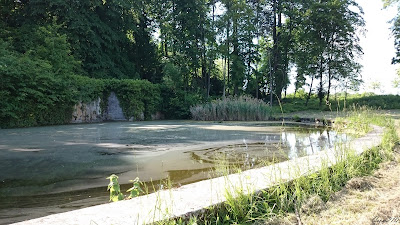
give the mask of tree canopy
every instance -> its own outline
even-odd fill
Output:
[[[9,96],[17,82],[28,83],[43,76],[62,81],[71,75],[87,76],[92,78],[133,79],[143,79],[159,85],[166,97],[165,104],[174,105],[171,109],[179,111],[180,105],[190,105],[199,100],[232,95],[251,95],[271,103],[282,98],[290,83],[294,83],[297,90],[308,87],[310,95],[317,92],[321,104],[329,99],[333,86],[345,89],[352,84],[360,84],[359,72],[361,67],[356,60],[362,53],[358,36],[364,25],[362,9],[352,0],[162,0],[86,0],[82,1],[68,0],[2,0],[0,11],[0,37],[2,48],[0,65],[8,65],[13,68],[0,67],[2,79],[11,82],[3,84],[2,93]],[[15,62],[27,59],[26,65],[37,65],[30,78],[24,77],[21,66]],[[400,20],[396,17],[393,30],[395,37],[400,36]],[[396,4],[398,0],[385,0],[385,5]],[[295,71],[295,77],[291,78],[291,71]],[[399,62],[397,55],[393,62]]]

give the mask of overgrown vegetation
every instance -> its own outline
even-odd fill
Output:
[[[165,221],[162,223],[171,224],[249,224],[268,223],[274,221],[279,224],[277,219],[291,212],[295,213],[298,217],[302,212],[302,207],[314,207],[309,205],[309,198],[318,198],[325,202],[330,199],[333,193],[342,189],[348,180],[354,177],[364,176],[369,174],[373,171],[378,168],[381,162],[391,159],[393,149],[398,140],[393,121],[391,119],[376,115],[370,116],[372,114],[359,111],[345,119],[347,124],[359,132],[367,132],[366,126],[369,124],[374,124],[385,127],[385,131],[381,145],[366,151],[359,156],[355,154],[350,150],[346,149],[341,161],[333,166],[329,167],[325,165],[322,170],[307,176],[303,176],[290,182],[282,182],[278,185],[261,192],[248,195],[241,194],[240,187],[235,198],[228,196],[234,196],[227,193],[228,199],[226,203],[208,210],[200,215],[192,218],[182,218],[170,221]]]
[[[400,108],[399,101],[396,96],[384,96],[386,102],[377,96],[366,96],[359,98],[334,97],[330,89],[345,91],[360,84],[359,72],[360,66],[354,59],[361,51],[357,36],[358,30],[364,26],[362,11],[354,1],[344,0],[331,0],[321,3],[310,0],[302,1],[216,1],[167,1],[149,0],[136,2],[127,0],[86,2],[37,0],[33,1],[2,1],[0,12],[0,74],[2,82],[0,88],[0,127],[19,127],[67,123],[74,104],[80,101],[87,102],[100,97],[105,101],[107,92],[114,91],[120,99],[126,117],[149,119],[152,112],[159,110],[168,119],[187,119],[191,117],[190,107],[208,101],[201,111],[210,111],[210,115],[200,112],[195,115],[195,119],[214,119],[218,120],[235,119],[258,120],[266,118],[267,108],[258,103],[246,105],[237,102],[240,114],[236,115],[215,115],[212,108],[218,104],[211,99],[247,95],[274,105],[279,101],[283,103],[284,112],[306,109],[341,110],[352,104],[367,105],[382,109]],[[282,93],[287,90],[290,82],[295,83],[296,97],[282,97]],[[293,65],[297,69],[294,82],[289,80],[288,72]],[[157,38],[152,34],[156,29],[160,34]],[[270,112],[280,112],[276,105]],[[217,16],[217,7],[221,8],[221,15]],[[253,110],[259,110],[255,115],[249,114]],[[320,25],[331,24],[329,28]]]
[[[374,115],[373,110],[386,109],[400,109],[400,96],[396,95],[376,95],[372,93],[356,94],[349,95],[345,94],[339,94],[329,102],[321,106],[319,104],[319,100],[317,96],[311,96],[306,107],[305,103],[307,98],[304,92],[287,95],[283,100],[280,105],[271,107],[263,101],[248,96],[230,97],[214,100],[202,104],[198,104],[190,108],[192,119],[196,120],[217,121],[227,121],[231,120],[246,121],[267,120],[282,117],[282,113],[286,113],[312,110],[319,111],[348,112],[361,113],[363,118],[367,114]],[[300,115],[294,115],[292,119],[295,121],[301,121]]]
[[[137,1],[124,0],[84,1],[64,1],[37,0],[33,1],[0,1],[0,74],[2,82],[0,91],[1,105],[0,119],[1,127],[19,127],[67,123],[73,105],[79,101],[90,101],[112,90],[121,98],[125,117],[146,118],[157,107],[169,119],[190,119],[190,106],[221,97],[247,95],[276,104],[291,82],[288,75],[291,67],[298,68],[294,83],[297,90],[305,86],[310,87],[311,92],[318,92],[318,100],[330,99],[330,91],[334,85],[342,90],[359,85],[359,64],[354,60],[361,50],[356,32],[363,27],[362,11],[353,0],[328,0],[322,3],[309,0],[299,2],[290,0],[278,1],[228,1],[224,0],[168,1],[151,0]],[[261,119],[264,115],[251,116],[244,113],[252,119]],[[128,80],[146,80],[154,85]],[[320,83],[317,90],[310,80]],[[88,80],[79,76],[100,79]],[[331,24],[329,29],[323,24]]]
[[[271,108],[267,105],[261,100],[256,99],[249,97],[243,96],[237,97],[239,98],[230,97],[213,101],[208,103],[191,107],[190,111],[194,120],[212,121],[249,121],[268,120],[271,116]]]
[[[14,51],[12,46],[0,39],[0,73],[1,77],[0,90],[0,127],[18,127],[40,125],[46,125],[60,123],[64,123],[66,119],[71,117],[74,98],[73,93],[70,91],[68,83],[63,79],[67,74],[62,72],[63,66],[51,61],[58,60],[47,58],[53,55],[46,51],[50,47],[36,46],[25,54]],[[66,45],[64,37],[48,33],[51,32],[43,28],[38,35],[49,35],[46,40],[51,39],[50,43],[44,43],[44,45],[52,43],[54,47],[58,47],[53,51],[58,51]],[[56,75],[54,71],[60,71],[61,75]],[[65,59],[60,52],[60,60]]]
[[[85,72],[81,66],[82,62],[77,59],[71,52],[72,48],[67,36],[61,32],[62,26],[52,23],[44,26],[40,25],[23,25],[17,28],[4,26],[0,21],[0,74],[1,78],[0,89],[0,128],[37,126],[69,123],[71,119],[74,104],[81,101],[86,103],[101,97],[105,107],[109,92],[115,92],[121,103],[125,117],[129,118],[133,117],[149,119],[159,108],[160,96],[159,86],[148,81],[141,80],[96,79],[83,76]]]
[[[69,123],[72,117],[73,106],[79,102],[87,103],[101,97],[101,104],[103,112],[106,109],[108,96],[111,92],[115,92],[120,102],[124,114],[126,118],[145,119],[151,119],[151,115],[160,110],[160,105],[161,99],[159,86],[144,80],[95,79],[76,75],[67,75],[63,78],[55,76],[50,73],[43,73],[36,64],[31,65],[29,60],[25,62],[26,58],[13,60],[10,56],[10,63],[18,63],[21,69],[15,76],[6,76],[4,82],[2,82],[2,89],[0,96],[2,98],[0,112],[0,128],[7,128],[49,125]],[[28,78],[32,82],[25,83]],[[0,69],[8,68],[7,65]],[[6,73],[9,75],[13,73]]]
[[[376,95],[373,93],[353,94],[339,93],[332,96],[329,102],[325,102],[323,105],[319,105],[318,96],[312,94],[307,105],[305,104],[307,100],[307,94],[302,90],[294,94],[290,94],[282,99],[282,108],[285,113],[300,111],[311,110],[334,111],[353,110],[354,106],[359,107],[365,106],[372,109],[400,109],[400,96],[396,95]],[[280,112],[279,106],[274,106],[274,112]]]

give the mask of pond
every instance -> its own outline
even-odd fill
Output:
[[[325,149],[333,147],[335,143],[347,141],[348,137],[344,134],[339,134],[331,130],[307,126],[289,125],[267,122],[225,122],[221,123],[184,121],[153,121],[149,122],[123,122],[56,126],[16,129],[0,130],[0,224],[6,224],[104,203],[108,202],[109,195],[107,191],[107,175],[118,174],[123,192],[129,188],[129,181],[137,177],[153,189],[161,189],[165,184],[165,179],[169,179],[174,187],[210,178],[219,174],[217,169],[221,163],[229,164],[242,169],[249,169],[263,166],[272,162],[281,161],[312,154]]]

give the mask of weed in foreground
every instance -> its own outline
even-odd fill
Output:
[[[107,189],[110,193],[110,201],[114,202],[122,200],[126,199],[125,198],[124,194],[122,193],[120,189],[120,185],[118,180],[118,176],[114,174],[110,176],[106,178],[110,180],[110,182],[108,185],[108,189]],[[142,183],[140,182],[138,177],[133,180],[130,180],[131,184],[132,182],[132,187],[126,191],[131,194],[126,198],[129,199],[139,196],[141,193],[145,193],[141,187]]]
[[[124,195],[121,193],[120,186],[118,180],[118,176],[114,174],[113,174],[110,176],[106,178],[110,180],[110,182],[108,185],[108,189],[107,189],[110,193],[110,201],[116,202],[117,201],[122,200],[124,199]]]

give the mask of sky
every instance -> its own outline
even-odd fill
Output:
[[[381,82],[381,90],[378,91],[379,94],[400,94],[400,89],[393,88],[392,82],[396,76],[396,70],[399,66],[390,64],[392,59],[395,54],[394,41],[390,30],[391,24],[387,23],[396,16],[397,8],[393,7],[384,10],[382,0],[355,0],[364,9],[364,17],[366,24],[366,30],[365,37],[361,37],[361,41],[360,43],[363,49],[364,54],[360,62],[363,66],[363,69],[361,74],[365,83],[361,89],[361,92],[368,91],[373,91],[370,87],[372,82]]]

